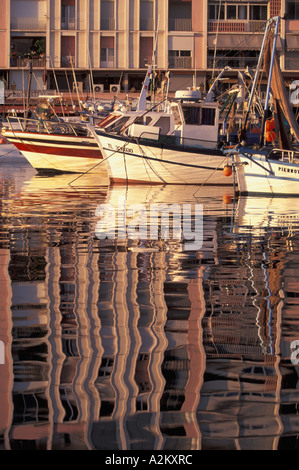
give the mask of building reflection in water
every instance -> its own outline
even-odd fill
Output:
[[[2,449],[102,449],[106,450],[229,449],[276,449],[295,446],[299,427],[297,416],[297,368],[290,363],[290,342],[296,339],[297,317],[296,309],[298,236],[290,231],[268,227],[257,233],[252,226],[242,226],[241,207],[234,221],[235,205],[223,206],[221,193],[212,198],[208,193],[196,200],[204,205],[204,242],[200,251],[184,252],[180,241],[172,240],[141,244],[137,241],[99,240],[95,235],[96,223],[95,211],[99,203],[110,201],[127,189],[121,188],[97,192],[45,190],[47,181],[33,177],[19,195],[8,190],[15,182],[3,179],[2,191],[0,265],[1,312],[0,335],[6,350],[5,364],[0,366],[1,392],[0,436]],[[183,189],[164,188],[158,195],[158,202],[183,200]],[[131,197],[150,202],[157,190],[135,188]],[[185,201],[191,201],[194,190],[185,194]]]

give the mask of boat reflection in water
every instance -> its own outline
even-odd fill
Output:
[[[296,404],[298,399],[296,366],[290,362],[290,346],[298,330],[296,309],[298,234],[297,221],[291,218],[292,230],[286,230],[287,225],[256,231],[255,221],[244,222],[245,207],[242,198],[234,204],[226,188],[166,187],[96,187],[81,178],[79,184],[69,185],[70,176],[46,178],[25,175],[23,186],[14,187],[19,175],[16,170],[13,177],[2,172],[1,233],[1,337],[6,349],[5,364],[0,365],[1,400],[0,431],[2,449],[34,448],[39,449],[167,450],[280,448],[294,445],[299,429],[296,417]],[[101,239],[95,234],[99,222],[98,209],[101,204],[116,204],[120,197],[125,197],[128,204],[144,202],[148,211],[151,203],[203,204],[203,243],[199,250],[184,250],[183,241],[170,238],[166,240]],[[278,217],[277,205],[269,204],[265,213]],[[289,218],[290,212],[282,211],[281,217]],[[258,199],[258,210],[264,200]]]

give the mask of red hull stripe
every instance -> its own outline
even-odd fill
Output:
[[[71,148],[66,148],[58,146],[54,147],[50,147],[42,145],[38,145],[34,143],[27,144],[22,142],[14,142],[15,147],[17,147],[20,152],[24,151],[38,154],[42,154],[60,156],[79,157],[86,158],[90,158],[103,159],[102,154],[99,148],[96,149],[92,148],[85,148],[81,149],[73,147]]]

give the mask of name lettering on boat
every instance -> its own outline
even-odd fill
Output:
[[[286,173],[297,174],[299,174],[299,169],[291,168],[278,167],[278,171]]]
[[[107,146],[109,150],[118,151],[126,152],[127,153],[133,153],[133,149],[130,148],[126,146],[122,145],[114,145],[110,143],[108,143]]]

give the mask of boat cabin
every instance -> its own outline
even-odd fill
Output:
[[[170,103],[167,109],[159,111],[125,112],[115,111],[106,118],[99,124],[99,128],[108,133],[120,134],[141,139],[145,139],[162,142],[166,145],[174,145],[172,144],[194,147],[216,148],[218,140],[219,112],[218,103],[201,101],[202,102],[183,101],[179,100]]]

